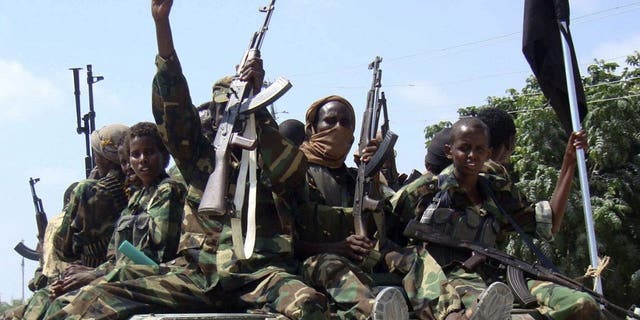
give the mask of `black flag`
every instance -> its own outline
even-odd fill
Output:
[[[548,98],[551,105],[555,111],[564,129],[569,133],[573,130],[572,126],[563,56],[562,45],[559,32],[563,29],[563,35],[569,44],[573,69],[580,121],[582,121],[587,112],[586,100],[569,29],[569,5],[567,0],[525,0],[524,13],[523,44],[522,50],[544,94]],[[560,25],[560,21],[566,22],[566,31]]]

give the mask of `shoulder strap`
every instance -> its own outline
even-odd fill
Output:
[[[556,272],[559,272],[555,266],[549,259],[532,241],[529,237],[524,231],[517,223],[501,206],[497,201],[490,185],[489,180],[483,177],[479,177],[479,181],[484,187],[488,195],[493,201],[500,212],[509,222],[518,233],[529,248],[536,256],[539,261],[543,266]]]
[[[430,221],[434,211],[439,208],[451,208],[451,201],[448,191],[442,189],[442,182],[444,179],[444,175],[441,174],[437,176],[438,191],[432,199],[431,203],[425,210],[420,220],[421,223],[427,223]]]

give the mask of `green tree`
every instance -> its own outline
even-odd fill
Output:
[[[599,256],[609,256],[612,260],[602,273],[605,297],[622,306],[640,303],[640,196],[640,87],[640,53],[636,53],[626,59],[626,66],[621,68],[618,64],[597,60],[588,69],[588,74],[583,78],[589,111],[582,125],[587,132],[590,147],[587,156],[587,167],[598,250]],[[489,97],[486,105],[462,108],[457,111],[461,117],[473,115],[479,109],[489,107],[501,108],[513,114],[518,132],[515,152],[511,159],[513,177],[523,194],[532,201],[548,200],[553,192],[568,137],[562,128],[554,112],[543,95],[534,77],[529,77],[523,90],[508,89],[504,97]],[[542,244],[543,251],[548,252],[561,271],[571,277],[581,277],[590,263],[582,200],[577,173],[562,228],[551,244]],[[534,255],[514,236],[505,248],[509,253],[531,261]],[[426,143],[443,124],[439,123],[425,129]]]
[[[0,301],[0,315],[6,311],[15,307],[22,305],[22,300],[18,299],[13,299],[11,303],[3,301]]]

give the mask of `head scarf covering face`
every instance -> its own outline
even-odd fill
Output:
[[[103,127],[91,133],[90,140],[92,150],[111,162],[119,165],[119,160],[117,151],[118,147],[123,141],[126,134],[129,128],[127,126],[120,124],[112,124]]]
[[[352,105],[345,99],[339,96],[332,95],[314,102],[308,109],[306,115],[305,132],[308,140],[303,143],[300,148],[310,162],[325,166],[331,168],[338,168],[342,166],[354,140],[353,130],[341,126],[337,126],[327,130],[318,133],[315,128],[317,119],[318,110],[323,106],[332,101],[336,101],[346,106],[351,114],[351,118],[355,120],[355,114]]]

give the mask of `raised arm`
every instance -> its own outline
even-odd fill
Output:
[[[576,159],[576,149],[582,149],[586,150],[588,146],[587,141],[587,137],[585,131],[581,131],[577,132],[573,132],[570,137],[566,147],[562,165],[554,192],[551,198],[550,203],[553,212],[552,221],[552,231],[555,235],[560,229],[564,216],[572,183],[575,173],[575,169],[577,164]]]
[[[175,51],[169,19],[171,8],[174,0],[152,0],[151,11],[155,24],[158,49],[158,53],[162,58],[166,59],[172,56]]]

